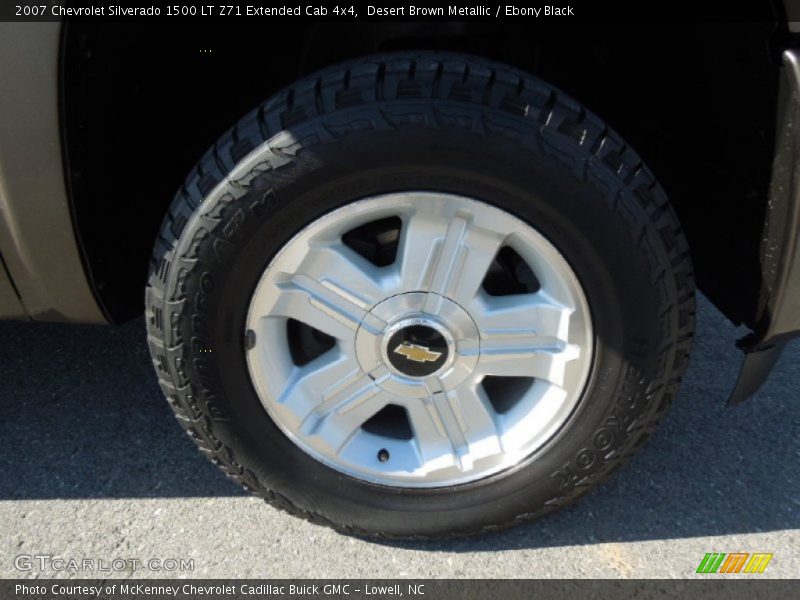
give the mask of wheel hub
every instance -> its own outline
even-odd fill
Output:
[[[374,307],[365,318],[356,334],[356,353],[362,369],[371,375],[383,390],[409,398],[426,398],[431,394],[453,390],[471,374],[478,359],[480,343],[477,326],[466,311],[454,302],[435,293],[412,292],[391,297]],[[382,322],[385,326],[377,331],[366,323]]]

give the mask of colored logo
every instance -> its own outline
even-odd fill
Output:
[[[407,342],[403,342],[394,349],[394,352],[406,357],[409,360],[416,362],[435,362],[443,353],[432,351],[428,348],[423,346]]]
[[[758,574],[763,573],[773,556],[773,553],[706,553],[704,557],[697,568],[696,573],[711,574],[722,574],[743,573]]]

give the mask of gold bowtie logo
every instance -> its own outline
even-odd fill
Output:
[[[443,353],[433,351],[426,347],[407,342],[403,342],[394,349],[394,352],[406,357],[409,360],[416,362],[435,362]]]

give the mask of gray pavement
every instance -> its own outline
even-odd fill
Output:
[[[256,577],[690,577],[706,552],[770,552],[775,554],[763,577],[797,577],[800,569],[800,349],[795,345],[786,352],[770,381],[750,403],[731,410],[723,405],[741,360],[732,343],[741,334],[701,298],[697,344],[688,376],[667,420],[631,464],[578,504],[543,520],[504,533],[471,540],[441,543],[373,543],[346,537],[286,515],[241,492],[202,457],[175,422],[151,372],[141,319],[119,328],[0,322],[0,577],[107,577],[110,573],[61,571],[33,563],[28,571],[15,570],[15,557],[35,554],[101,561],[110,569],[114,559],[187,559],[194,562],[192,571],[143,570],[135,576]],[[131,576],[126,569],[112,575]]]

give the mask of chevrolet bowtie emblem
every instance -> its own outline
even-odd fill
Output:
[[[394,349],[394,352],[401,355],[414,362],[435,362],[443,353],[433,351],[423,346],[407,342],[403,342]]]

